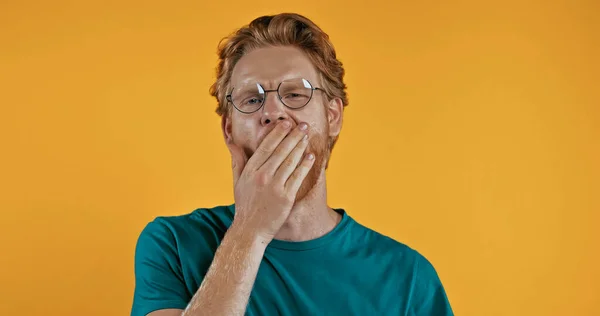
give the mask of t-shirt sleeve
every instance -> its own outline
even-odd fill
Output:
[[[135,286],[131,316],[144,316],[153,311],[170,308],[175,309],[185,309],[190,299],[189,294],[187,293],[182,271],[179,263],[176,239],[171,230],[163,223],[157,219],[147,225],[141,233],[136,244],[134,264],[135,276]]]
[[[434,267],[425,257],[418,255],[415,265],[414,284],[410,307],[410,311],[409,315],[414,316],[452,316],[454,315],[444,288],[438,275]]]

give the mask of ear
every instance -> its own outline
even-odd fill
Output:
[[[227,143],[233,139],[232,130],[232,126],[231,115],[229,114],[224,114],[221,119],[221,126],[224,139],[226,143]]]
[[[327,116],[329,127],[329,137],[337,137],[341,131],[343,120],[343,101],[339,98],[334,98],[328,102],[327,112]]]

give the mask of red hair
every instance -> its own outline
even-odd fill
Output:
[[[269,46],[293,46],[301,49],[308,57],[315,67],[328,99],[341,98],[344,108],[348,103],[345,83],[343,82],[344,70],[342,63],[337,59],[335,50],[326,33],[310,20],[302,15],[290,13],[283,13],[278,15],[262,16],[255,19],[249,24],[243,27],[221,41],[218,46],[219,61],[216,73],[217,78],[209,90],[210,94],[218,100],[218,106],[216,111],[219,116],[231,113],[231,106],[225,98],[233,69],[236,64],[244,54],[254,49]]]

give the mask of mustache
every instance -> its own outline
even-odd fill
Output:
[[[308,140],[308,146],[304,153],[313,153],[317,157],[324,155],[328,150],[328,139],[322,135],[309,135]],[[254,147],[249,144],[245,144],[241,145],[242,149],[245,153],[248,159],[254,155],[256,151],[261,145],[266,135],[260,139],[257,143],[256,147]]]

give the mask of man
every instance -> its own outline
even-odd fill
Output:
[[[235,204],[201,209],[182,216],[160,217],[149,223],[139,237],[135,257],[136,286],[131,314],[135,316],[220,315],[453,315],[443,287],[433,266],[415,250],[361,225],[344,210],[328,207],[325,173],[331,152],[342,127],[343,111],[348,102],[343,81],[344,70],[327,35],[311,21],[297,14],[280,14],[258,18],[220,44],[216,83],[209,89],[218,102],[217,113],[222,116],[223,137],[231,153]]]

